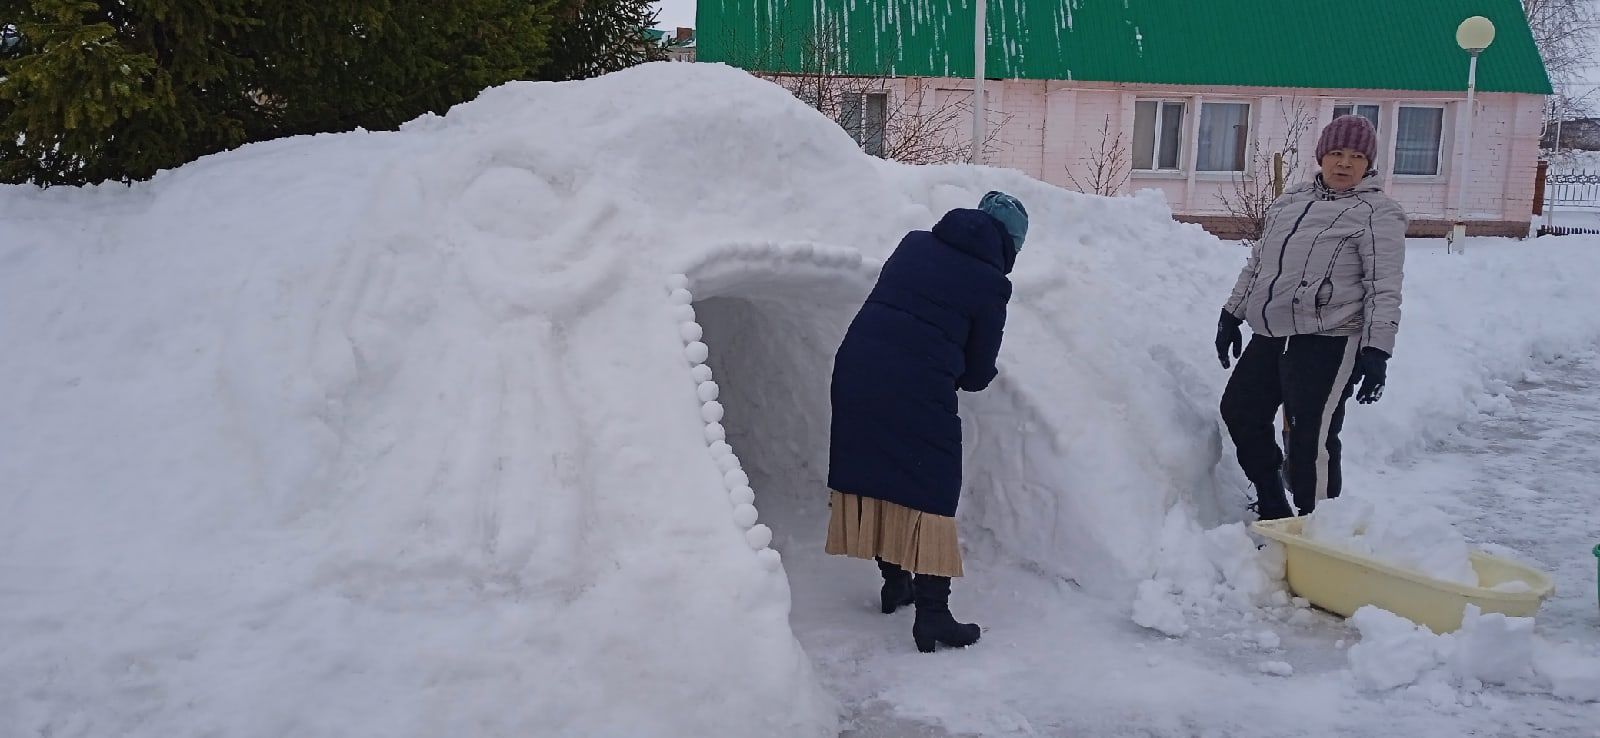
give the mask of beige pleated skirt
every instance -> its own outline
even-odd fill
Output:
[[[831,512],[825,548],[826,553],[866,559],[881,558],[914,573],[953,577],[963,576],[962,561],[954,518],[922,512],[893,503],[833,490],[830,497]]]

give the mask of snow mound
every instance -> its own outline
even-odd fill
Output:
[[[1304,533],[1309,538],[1440,580],[1471,586],[1479,586],[1479,578],[1472,566],[1468,542],[1455,528],[1446,514],[1434,507],[1417,503],[1404,503],[1370,494],[1362,497],[1349,496],[1323,501],[1306,520]]]
[[[1137,624],[1177,638],[1189,633],[1192,625],[1232,631],[1232,637],[1247,639],[1268,650],[1279,646],[1277,634],[1271,631],[1239,631],[1260,619],[1270,619],[1274,614],[1287,617],[1292,613],[1284,579],[1284,551],[1275,543],[1258,549],[1242,523],[1233,523],[1202,531],[1192,515],[1179,506],[1168,515],[1159,536],[1156,577],[1138,584],[1131,618]]]
[[[1467,605],[1461,630],[1440,636],[1393,613],[1371,606],[1359,609],[1349,621],[1360,631],[1361,641],[1348,650],[1349,667],[1356,684],[1364,690],[1380,692],[1402,690],[1445,704],[1469,704],[1489,685],[1500,685],[1517,691],[1550,693],[1558,698],[1585,702],[1600,701],[1600,657],[1574,652],[1585,648],[1577,644],[1551,645],[1534,634],[1534,620],[1481,612],[1475,605]]]
[[[153,736],[206,732],[234,735],[829,735],[836,713],[788,625],[789,589],[763,499],[787,475],[821,500],[827,407],[818,397],[837,337],[898,237],[998,187],[1016,193],[1035,213],[997,386],[967,402],[969,477],[962,518],[971,536],[1104,591],[1151,573],[1153,553],[1141,543],[1180,498],[1208,489],[1220,445],[1211,406],[1222,378],[1191,339],[1193,306],[1215,302],[1240,253],[1171,218],[1158,195],[1111,201],[1063,192],[1013,172],[964,167],[907,168],[865,156],[843,131],[775,86],[722,66],[656,64],[577,84],[512,83],[396,132],[309,136],[257,144],[201,160],[133,187],[0,188],[0,361],[6,515],[0,517],[0,585],[18,603],[0,615],[7,642],[0,678],[0,733]]]
[[[1171,637],[1180,637],[1186,634],[1189,629],[1181,606],[1171,595],[1180,594],[1182,590],[1175,592],[1171,582],[1158,578],[1143,581],[1139,583],[1133,607],[1132,618],[1135,623],[1143,627],[1158,631]]]

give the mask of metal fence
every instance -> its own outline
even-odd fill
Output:
[[[1590,208],[1600,210],[1600,172],[1581,171],[1546,175],[1546,208],[1551,205]]]
[[[1545,174],[1543,178],[1541,214],[1551,214],[1557,211],[1591,213],[1600,218],[1600,171],[1577,171]],[[1600,227],[1544,225],[1539,228],[1539,235],[1600,234]]]

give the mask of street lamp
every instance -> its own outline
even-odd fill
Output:
[[[987,0],[974,0],[975,8],[974,83],[974,107],[972,125],[972,148],[969,155],[969,161],[973,164],[983,164],[982,147],[985,136],[984,113],[985,102],[984,95],[984,87],[986,56],[986,10]]]
[[[1448,243],[1455,245],[1457,253],[1464,253],[1464,242],[1466,233],[1465,214],[1466,193],[1471,162],[1473,125],[1475,118],[1474,104],[1478,55],[1491,44],[1495,35],[1495,27],[1486,17],[1474,16],[1465,20],[1457,27],[1456,38],[1458,45],[1469,53],[1470,57],[1467,91],[1467,118],[1463,152],[1457,192],[1456,220]]]

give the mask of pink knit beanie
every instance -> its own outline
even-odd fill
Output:
[[[1370,162],[1375,161],[1377,145],[1375,129],[1370,121],[1363,116],[1350,114],[1338,117],[1325,127],[1320,134],[1315,151],[1318,163],[1330,151],[1342,149],[1362,152]]]

